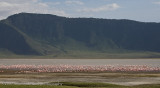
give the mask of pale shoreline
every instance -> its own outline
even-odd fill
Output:
[[[108,83],[121,85],[130,86],[136,85],[149,84],[160,84],[160,73],[137,73],[139,74],[133,73],[40,73],[41,74],[37,73],[33,74],[0,74],[0,83],[3,84],[14,84],[35,85],[42,85],[47,84],[53,82],[84,82],[101,83]]]

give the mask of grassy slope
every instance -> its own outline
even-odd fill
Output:
[[[37,42],[39,41],[34,40],[24,33],[19,30],[21,29],[19,29],[8,22],[6,22],[7,25],[12,27],[12,28],[16,30],[21,34],[23,35],[26,41],[30,46],[30,47],[39,53],[39,54],[44,55],[49,54],[47,52],[53,53],[54,51],[54,53],[57,52],[55,53],[60,52],[59,50],[52,46],[45,44],[47,43],[43,44],[42,42]]]
[[[103,83],[64,83],[63,86],[59,86],[47,85],[6,85],[0,84],[0,88],[160,88],[160,85],[159,84],[145,85],[131,86],[123,86],[111,84]]]
[[[67,51],[67,53],[63,53],[48,55],[37,56],[35,55],[17,55],[12,53],[8,51],[4,52],[0,52],[0,58],[9,58],[7,59],[12,58],[10,59],[15,58],[24,58],[43,59],[43,58],[50,59],[55,59],[53,58],[58,59],[59,57],[59,59],[63,58],[61,59],[134,59],[147,58],[145,59],[150,58],[154,58],[158,59],[160,57],[160,53],[152,52],[115,52],[117,53],[104,52],[88,51],[84,51],[78,50],[80,51]]]

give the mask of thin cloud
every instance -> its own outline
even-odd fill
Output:
[[[67,1],[64,3],[69,5],[70,4],[83,5],[84,5],[84,3],[80,1]]]
[[[156,2],[153,2],[153,4],[157,4],[160,5],[160,1]]]
[[[95,8],[86,8],[78,10],[78,12],[97,12],[110,11],[115,10],[121,7],[117,4],[115,3],[111,4],[109,4]]]
[[[48,4],[52,3],[50,4],[55,5],[60,5],[62,3],[60,2],[52,2],[54,3],[50,2]]]

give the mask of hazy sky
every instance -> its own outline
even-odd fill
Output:
[[[0,0],[0,19],[3,19],[10,15],[17,13],[23,12],[36,13],[54,14],[57,15],[69,17],[91,17],[98,18],[117,19],[128,19],[140,21],[151,22],[160,22],[160,0]]]

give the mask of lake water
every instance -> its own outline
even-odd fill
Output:
[[[110,74],[110,73],[98,73],[95,76],[95,73],[73,73],[48,73],[44,74],[34,74],[30,75],[26,74],[17,74],[19,75],[11,74],[0,74],[0,83],[3,84],[30,84],[34,85],[41,84],[45,84],[47,83],[60,81],[65,82],[96,82],[109,83],[121,85],[130,85],[149,84],[158,84],[160,83],[160,79],[159,75],[158,77],[133,77],[123,76],[118,77],[116,76],[114,77],[106,76]],[[160,67],[160,59],[0,59],[0,65],[15,65],[19,64],[34,65],[57,65],[61,64],[78,65],[146,65]],[[113,73],[111,73],[111,74],[115,74]],[[158,72],[157,76],[159,74]],[[56,75],[59,74],[59,76]],[[67,74],[69,75],[66,75]]]
[[[77,65],[143,65],[156,66],[160,67],[160,59],[0,59],[0,65],[12,65],[19,64],[34,65],[57,65],[62,64]]]

